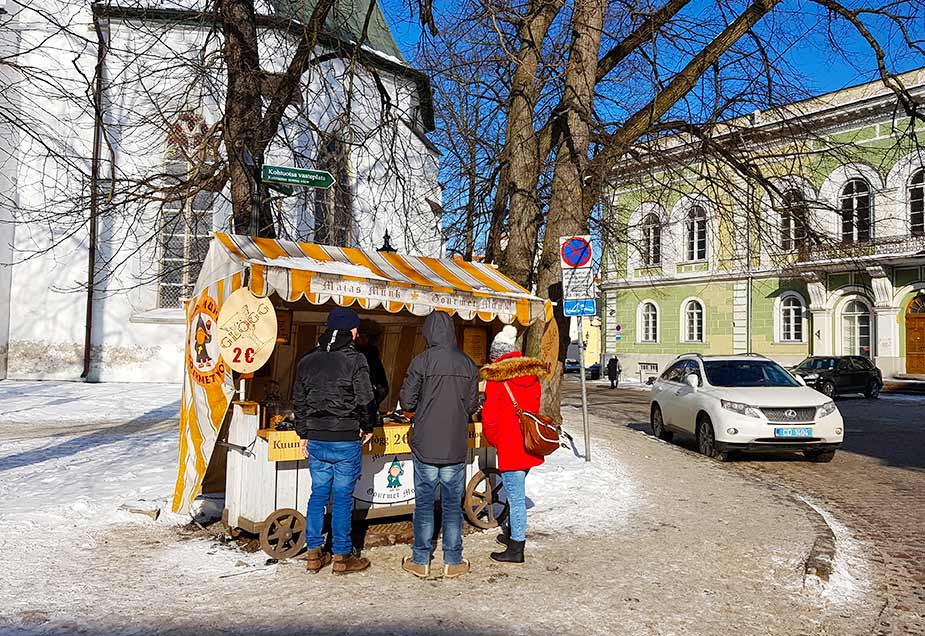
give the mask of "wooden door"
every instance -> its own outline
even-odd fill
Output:
[[[905,321],[906,331],[906,374],[925,374],[925,296],[920,295],[911,302],[908,308]]]
[[[909,374],[925,374],[925,316],[919,317],[907,317],[906,324],[906,372]]]

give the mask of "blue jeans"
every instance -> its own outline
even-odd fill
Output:
[[[509,506],[509,516],[510,538],[515,541],[525,541],[525,537],[527,522],[525,487],[525,479],[528,471],[522,470],[502,471],[501,475]]]
[[[325,507],[330,499],[333,499],[331,512],[332,524],[332,550],[335,555],[346,555],[352,553],[351,525],[353,506],[353,494],[361,469],[361,445],[359,439],[355,441],[339,442],[308,441],[309,458],[308,463],[311,479],[311,493],[307,508],[306,547],[310,549],[319,548],[324,545],[323,529]]]
[[[435,465],[424,463],[413,457],[415,493],[415,508],[413,516],[413,527],[414,539],[412,558],[415,564],[426,565],[430,563],[435,531],[434,522],[434,511],[437,485],[441,487],[442,520],[444,564],[449,565],[462,563],[462,504],[465,482],[466,467],[464,463],[444,465]]]

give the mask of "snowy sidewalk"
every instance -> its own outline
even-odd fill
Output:
[[[366,573],[340,578],[329,572],[308,577],[299,560],[264,567],[265,557],[201,539],[183,540],[175,525],[185,520],[168,513],[156,522],[118,509],[130,499],[166,499],[172,490],[176,458],[175,421],[164,420],[177,395],[166,387],[150,387],[144,404],[136,387],[80,385],[50,389],[0,382],[0,411],[54,416],[63,408],[68,427],[32,428],[33,438],[0,441],[0,535],[5,585],[0,588],[0,631],[4,634],[536,634],[787,634],[815,632],[849,634],[852,622],[839,618],[869,611],[851,596],[839,598],[803,588],[803,562],[816,536],[802,506],[754,481],[624,427],[625,416],[614,412],[613,421],[594,420],[594,461],[590,464],[563,450],[529,476],[526,487],[531,502],[526,566],[501,566],[486,556],[497,547],[493,532],[465,537],[465,556],[473,562],[473,573],[461,579],[417,581],[399,570],[408,545],[368,550],[374,566]],[[574,435],[581,430],[577,409],[563,408],[567,426]],[[81,427],[81,416],[106,426],[102,432],[88,432]],[[16,429],[5,420],[1,430],[12,436]],[[126,423],[112,414],[121,407]],[[863,579],[854,585],[863,594]]]

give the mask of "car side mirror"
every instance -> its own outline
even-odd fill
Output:
[[[687,385],[696,390],[700,384],[699,378],[696,374],[692,373],[686,376],[685,380]]]
[[[799,385],[800,384],[805,387],[807,384],[804,378],[800,375],[796,375],[794,376]]]

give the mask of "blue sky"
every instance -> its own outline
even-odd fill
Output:
[[[806,35],[790,43],[783,53],[786,61],[805,79],[804,84],[808,93],[819,94],[876,79],[877,75],[875,59],[866,43],[849,27],[843,23],[838,30],[838,41],[848,55],[835,54],[826,37],[824,12],[819,6],[806,0],[786,0],[775,10],[780,20],[784,15],[792,29]],[[422,31],[416,18],[410,18],[406,4],[409,0],[379,0],[395,37],[406,59],[411,60],[422,37]],[[901,72],[925,66],[925,59],[919,53],[911,53],[899,44],[897,31],[883,24],[871,23],[871,28],[887,50],[890,70]],[[925,41],[925,16],[919,15],[907,22],[906,27],[912,29],[913,35]],[[451,0],[435,0],[435,10],[440,11],[452,10],[456,3]],[[861,4],[852,0],[846,0],[849,6]],[[869,7],[876,2],[868,0],[862,3]]]

